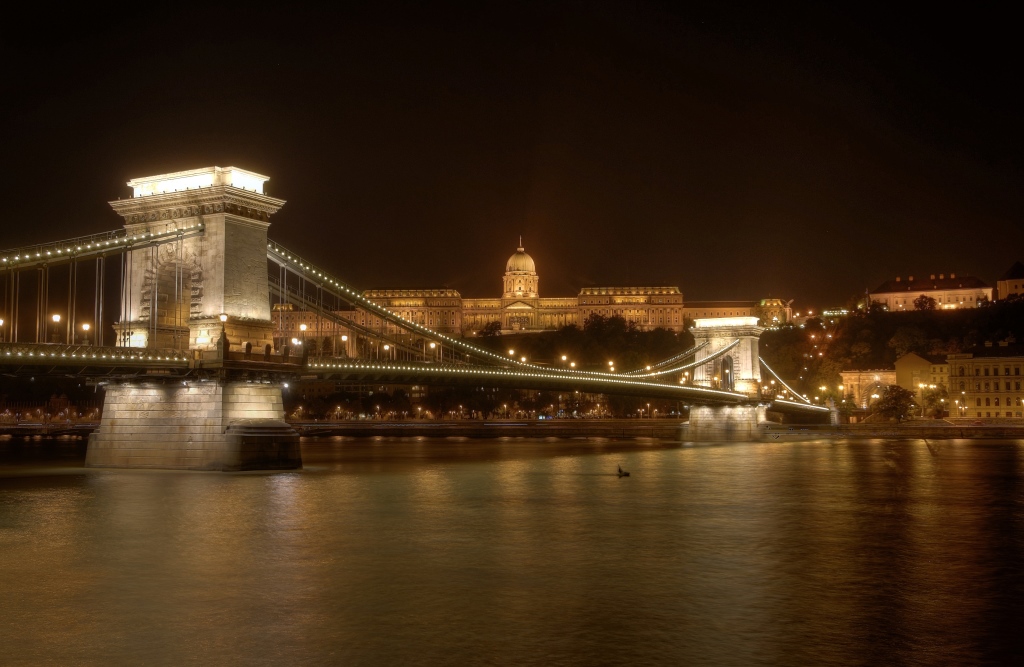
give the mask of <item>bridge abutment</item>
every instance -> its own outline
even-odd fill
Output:
[[[180,384],[127,383],[107,386],[100,428],[90,436],[86,459],[86,467],[150,468],[224,471],[294,469],[302,466],[298,433],[285,423],[281,386],[272,384],[209,381]]]

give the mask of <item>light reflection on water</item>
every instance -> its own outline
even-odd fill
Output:
[[[1018,637],[1024,602],[1022,519],[1024,515],[1023,443],[986,441],[822,442],[690,446],[653,442],[410,440],[316,440],[304,443],[305,471],[279,474],[224,474],[86,470],[16,460],[0,464],[0,643],[7,664],[257,664],[353,662],[363,664],[963,664],[1020,662],[1023,643]],[[628,479],[614,475],[618,464],[633,472]]]

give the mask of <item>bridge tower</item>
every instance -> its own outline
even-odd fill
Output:
[[[709,343],[695,354],[695,362],[712,357],[716,357],[707,363],[694,367],[693,381],[695,385],[728,390],[746,394],[752,397],[759,396],[761,379],[758,344],[760,334],[765,330],[758,325],[758,317],[730,317],[697,319],[691,330],[696,345]],[[723,353],[724,348],[731,348]]]
[[[301,468],[298,434],[284,421],[282,385],[272,377],[281,357],[271,357],[273,341],[267,263],[268,218],[286,202],[267,196],[263,189],[268,177],[236,167],[211,167],[129,180],[134,196],[109,203],[123,219],[129,238],[178,231],[176,241],[126,252],[122,287],[121,320],[115,326],[117,346],[191,350],[197,374],[183,381],[163,382],[156,378],[107,385],[101,426],[90,438],[85,465],[94,467],[163,468],[220,470]],[[230,370],[240,362],[246,368]]]
[[[686,438],[698,440],[753,440],[759,438],[759,429],[766,421],[766,406],[759,405],[761,381],[758,341],[764,329],[758,325],[758,317],[729,317],[697,319],[691,330],[697,345],[708,343],[694,355],[696,363],[704,359],[710,360],[693,368],[693,381],[695,385],[746,394],[753,402],[742,405],[706,406],[691,406],[690,419]]]
[[[129,180],[134,196],[109,203],[122,218],[129,237],[142,237],[149,233],[182,231],[180,241],[128,253],[124,271],[121,321],[115,325],[117,346],[214,350],[224,334],[232,348],[245,348],[247,343],[261,354],[273,342],[266,257],[268,218],[286,203],[263,193],[267,176],[235,167],[211,167]],[[184,235],[200,225],[204,232],[199,235]]]

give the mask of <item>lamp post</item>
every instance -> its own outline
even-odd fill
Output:
[[[51,341],[53,343],[59,343],[59,324],[61,320],[61,316],[57,314],[52,315],[52,320],[54,324],[52,336]]]
[[[0,319],[0,343],[5,342],[4,331],[3,327],[4,323],[4,319]]]
[[[91,328],[91,325],[87,323],[83,323],[81,326],[83,333],[83,345],[89,346],[89,332]]]

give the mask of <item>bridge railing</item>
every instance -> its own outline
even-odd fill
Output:
[[[0,343],[0,364],[40,362],[49,363],[63,360],[93,362],[143,362],[147,363],[160,362],[187,362],[191,357],[191,353],[186,350],[116,347],[102,347],[86,345],[70,345],[39,343]]]

